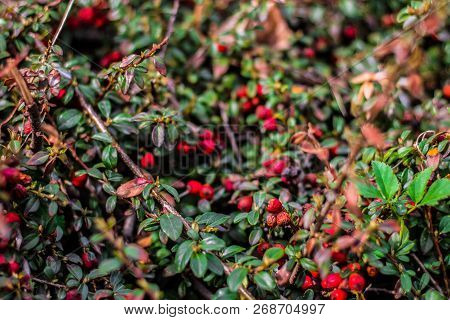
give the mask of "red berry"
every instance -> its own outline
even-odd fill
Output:
[[[14,184],[18,183],[20,178],[20,172],[18,169],[14,168],[6,168],[1,171],[1,172],[7,183]]]
[[[313,186],[315,186],[317,183],[317,177],[315,173],[309,173],[305,175],[305,179],[304,180],[309,183]]]
[[[444,98],[445,97],[447,97],[445,98],[450,99],[450,84],[446,84],[446,86],[445,84],[442,91],[443,91]]]
[[[233,181],[229,180],[231,179],[226,178],[223,182],[224,187],[227,192],[230,192],[234,190],[234,185]]]
[[[100,61],[100,65],[105,68],[108,67],[111,63],[119,61],[122,59],[122,56],[120,52],[116,50],[109,53],[102,57],[102,58]],[[97,26],[100,27],[100,25]]]
[[[149,152],[146,152],[142,158],[141,157],[140,163],[143,168],[147,169],[154,166],[155,160],[153,154]]]
[[[261,120],[264,120],[272,117],[273,116],[272,111],[271,109],[261,105],[257,107],[255,113],[257,118]]]
[[[323,132],[319,127],[315,126],[313,128],[313,134],[316,138],[320,139],[323,135]]]
[[[315,271],[310,271],[310,274],[315,278],[317,278],[319,276],[319,272]]]
[[[13,223],[20,223],[20,217],[17,213],[13,212],[9,212],[4,216],[6,223],[10,224]]]
[[[343,31],[345,37],[349,39],[353,39],[356,38],[357,32],[357,30],[355,26],[349,25],[350,26],[346,26]]]
[[[201,189],[199,194],[202,199],[205,199],[210,200],[213,198],[214,194],[214,190],[212,186],[208,184],[204,184]]]
[[[276,219],[277,217],[277,225],[279,226],[283,226],[288,225],[291,221],[291,219],[288,213],[284,211],[278,213]]]
[[[347,261],[347,257],[345,253],[338,251],[333,251],[331,255],[331,258],[335,261],[341,263],[343,263]]]
[[[352,272],[357,272],[361,270],[361,265],[358,263],[352,263],[347,266],[347,268]]]
[[[272,172],[273,170],[274,174],[280,175],[283,172],[287,165],[285,160],[279,160],[275,162],[272,167]]]
[[[14,186],[11,192],[12,194],[15,198],[20,199],[24,198],[27,194],[27,190],[22,184],[18,184]]]
[[[347,295],[346,291],[345,291],[341,289],[335,289],[331,292],[330,296],[331,300],[345,300],[347,299]]]
[[[275,248],[279,248],[284,250],[285,248],[285,246],[284,245],[280,243],[277,243],[272,246]]]
[[[275,118],[271,117],[267,119],[266,119],[263,124],[263,128],[267,131],[273,131],[277,130],[277,123]]]
[[[310,288],[314,285],[314,281],[313,280],[310,276],[306,275],[302,285],[301,288],[304,290],[306,290]]]
[[[267,169],[270,168],[272,166],[275,161],[275,159],[269,159],[265,161],[261,164]]]
[[[241,198],[240,198],[237,205],[238,209],[243,212],[247,212],[251,211],[253,202],[253,197],[251,196],[245,196]]]
[[[228,51],[228,47],[224,45],[220,44],[216,44],[216,48],[218,52],[222,53],[226,53]]]
[[[243,98],[247,97],[247,88],[244,84],[244,86],[239,87],[236,92],[238,98]]]
[[[23,130],[24,134],[28,135],[29,134],[32,132],[32,128],[31,121],[27,120],[24,125],[24,126]]]
[[[273,198],[269,200],[267,207],[267,211],[271,213],[277,214],[277,213],[281,212],[282,208],[282,204],[277,198]]]
[[[92,22],[93,22],[95,15],[94,8],[92,7],[83,7],[85,8],[81,8],[78,12],[78,19],[83,23],[88,24]]]
[[[67,91],[66,89],[60,89],[56,97],[58,98],[56,99],[62,99],[65,95]]]
[[[73,177],[71,182],[75,187],[79,188],[84,186],[87,180],[88,176],[87,174],[81,174],[83,175],[75,176]]]
[[[256,91],[258,96],[262,96],[263,94],[263,86],[261,84],[257,84]]]
[[[97,264],[97,260],[94,255],[91,259],[91,255],[87,252],[83,252],[82,256],[81,256],[84,266],[88,269],[90,269],[96,266]]]
[[[323,279],[321,284],[324,289],[331,289],[336,288],[341,284],[342,280],[342,279],[339,273],[331,273],[333,274],[329,274],[325,279]]]
[[[252,101],[245,101],[242,105],[242,109],[245,113],[250,112],[253,108],[254,107],[252,103],[250,102]]]
[[[261,242],[263,243],[260,243],[257,247],[256,251],[258,256],[262,257],[263,256],[265,251],[270,248],[270,244],[266,242]]]
[[[191,180],[187,182],[187,186],[190,194],[200,194],[200,192],[203,187],[203,185],[199,182],[195,180]]]
[[[314,49],[307,47],[309,48],[305,48],[303,52],[305,56],[306,57],[310,59],[314,58],[315,57],[315,53]]]
[[[19,263],[18,263],[14,260],[12,260],[8,262],[8,266],[10,273],[17,273],[19,271],[20,267]]]
[[[259,105],[260,101],[258,97],[255,97],[251,99],[252,104],[255,106]]]
[[[212,140],[202,140],[199,145],[201,150],[206,154],[208,154],[208,155],[213,153],[215,149],[216,145],[216,143]]]
[[[0,265],[6,264],[6,259],[4,255],[0,253]]]
[[[365,285],[365,279],[361,275],[357,273],[354,273],[350,275],[349,280],[349,288],[354,291],[361,291],[364,289]]]
[[[277,222],[276,215],[274,214],[268,214],[266,219],[266,223],[269,228],[275,227]]]
[[[199,134],[199,138],[203,140],[212,140],[214,136],[214,134],[211,130],[207,129],[206,129],[202,131],[203,132]]]
[[[81,295],[79,294],[77,289],[70,289],[66,294],[66,300],[81,300]]]

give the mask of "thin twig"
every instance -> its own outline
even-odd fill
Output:
[[[22,97],[25,102],[31,123],[32,127],[33,137],[32,148],[34,151],[39,150],[42,144],[41,134],[40,129],[41,123],[39,107],[35,102],[29,89],[27,84],[19,70],[17,68],[15,59],[9,59],[7,63],[7,68],[9,68],[10,74],[14,79],[20,92]]]
[[[56,42],[59,35],[62,30],[65,23],[75,0],[70,0],[66,8],[62,18],[55,33],[53,37],[49,42],[47,49],[44,56],[44,59],[47,60],[53,46]]]
[[[443,294],[442,288],[439,285],[428,271],[425,267],[424,265],[417,256],[416,254],[412,253],[412,256],[414,259],[418,264],[423,271],[429,275],[430,279],[430,280],[438,291],[442,294]]]
[[[64,289],[69,289],[64,285],[47,281],[39,278],[33,277],[32,278],[33,281],[48,285],[59,288]]]
[[[425,216],[426,222],[434,244],[435,250],[437,254],[441,269],[447,297],[450,295],[449,284],[447,275],[446,266],[442,252],[440,248],[439,241],[436,233],[433,226],[432,216],[431,212],[431,208],[427,207],[425,211]]]
[[[179,0],[174,0],[172,10],[167,27],[167,30],[165,36],[166,39],[170,39],[171,35],[172,35],[176,18],[179,8]],[[164,58],[167,48],[167,46],[165,46],[161,51],[159,55],[161,59],[165,59]]]
[[[152,49],[151,49],[147,52],[142,52],[139,58],[135,61],[132,63],[123,68],[116,72],[113,76],[109,78],[108,84],[102,89],[101,93],[97,99],[97,101],[100,101],[106,94],[106,93],[110,91],[120,74],[124,73],[129,69],[137,66],[145,60],[149,58],[155,54],[155,53],[166,45],[168,41],[168,38],[164,38],[159,44],[153,44]]]
[[[144,174],[140,168],[135,164],[110,133],[100,117],[86,100],[78,88],[75,88],[75,92],[80,102],[80,104],[99,130],[109,136],[112,142],[111,144],[117,151],[126,165],[133,173],[137,177],[150,179],[154,181],[153,177],[149,174]],[[180,218],[186,231],[192,230],[192,228],[188,221],[154,188],[151,192],[152,197],[168,212]],[[254,300],[254,298],[251,293],[241,286],[238,290],[241,295],[247,299]],[[232,272],[231,268],[221,261],[223,267],[226,274],[228,275]]]
[[[224,125],[225,131],[230,141],[233,152],[235,154],[237,162],[237,166],[240,170],[240,168],[242,161],[241,155],[233,133],[231,129],[230,129],[228,116],[225,103],[220,102],[219,105],[222,120]]]

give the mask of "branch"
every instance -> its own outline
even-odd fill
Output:
[[[163,46],[167,44],[168,40],[167,36],[158,44],[153,44],[152,48],[147,52],[142,52],[139,58],[134,62],[121,69],[116,72],[115,72],[114,76],[110,77],[109,80],[108,84],[103,88],[101,93],[99,97],[98,96],[97,101],[99,101],[105,96],[107,92],[109,92],[116,81],[119,75],[124,73],[129,69],[132,67],[136,67],[137,66],[145,60],[149,58],[154,55],[154,53],[161,49]]]
[[[412,256],[414,259],[418,264],[423,271],[429,275],[430,279],[430,280],[438,291],[442,294],[443,294],[442,288],[439,285],[428,271],[420,260],[417,256],[416,254],[412,253]]]
[[[225,103],[220,102],[219,105],[221,116],[225,129],[225,131],[230,141],[231,145],[233,151],[236,156],[238,163],[238,168],[240,169],[242,161],[241,155],[233,133],[231,129],[230,129],[228,116],[226,111],[226,107]]]
[[[171,14],[168,24],[167,29],[165,36],[166,39],[169,39],[173,33],[174,25],[178,11],[179,7],[179,0],[174,0]],[[167,49],[167,46],[165,46],[161,51],[159,56],[163,60]]]
[[[22,97],[25,102],[31,123],[32,127],[33,137],[32,148],[34,151],[39,150],[42,144],[41,134],[40,129],[41,124],[40,113],[38,105],[35,103],[27,84],[22,75],[17,68],[15,59],[9,59],[7,62],[7,68],[10,74],[14,79],[20,92]]]
[[[144,174],[140,168],[136,165],[108,131],[106,126],[100,117],[89,103],[85,99],[79,88],[75,88],[75,92],[79,100],[82,107],[93,121],[99,131],[109,136],[112,142],[111,144],[117,151],[126,165],[133,173],[137,177],[150,179],[154,181],[153,177],[149,174]],[[152,197],[168,212],[180,218],[186,231],[192,230],[192,228],[189,222],[170,204],[167,201],[155,188],[151,192]],[[241,286],[238,290],[241,295],[247,299],[254,300],[254,298],[251,293]],[[232,271],[232,269],[222,261],[221,262],[226,274],[229,275]]]
[[[75,0],[70,0],[66,8],[62,18],[54,35],[52,39],[50,40],[43,59],[47,60],[53,46],[55,44],[58,37],[63,28],[64,25],[67,19],[71,9]]]
[[[58,288],[65,289],[67,290],[68,289],[65,285],[57,284],[59,283],[54,283],[41,279],[34,277],[32,277],[32,280],[36,282],[44,284]]]
[[[437,234],[434,229],[432,219],[431,208],[427,207],[425,211],[425,217],[427,225],[428,228],[432,238],[434,245],[438,258],[442,272],[445,289],[448,298],[449,294],[450,296],[449,284],[447,275],[446,266],[441,249],[440,248],[439,242]]]

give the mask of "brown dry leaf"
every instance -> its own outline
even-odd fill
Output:
[[[285,263],[275,274],[276,282],[277,280],[277,285],[282,286],[288,283],[291,273],[287,268],[288,263]]]
[[[272,4],[268,12],[266,20],[262,24],[263,29],[257,33],[257,38],[258,42],[265,43],[271,46],[272,49],[277,50],[285,50],[290,48],[290,43],[289,39],[293,34],[285,20],[280,10],[276,5]]]
[[[137,196],[142,193],[145,188],[150,182],[149,180],[142,178],[137,178],[120,185],[117,190],[116,195],[122,198],[129,198]]]
[[[344,194],[347,201],[346,203],[346,207],[350,212],[354,214],[358,215],[362,214],[358,206],[359,193],[356,187],[353,183],[348,183],[348,184],[344,191]]]
[[[364,137],[369,145],[374,146],[380,150],[383,150],[386,146],[384,135],[381,132],[381,131],[372,124],[368,123],[366,123],[361,127],[361,131]]]

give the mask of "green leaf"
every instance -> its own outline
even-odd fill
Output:
[[[193,253],[193,249],[192,247],[194,242],[190,240],[185,240],[178,248],[175,257],[175,264],[179,272],[183,271],[190,259]]]
[[[112,213],[114,210],[116,206],[117,201],[117,197],[115,196],[111,196],[107,199],[105,208],[107,213]]]
[[[202,240],[200,243],[201,248],[208,251],[213,250],[219,250],[225,247],[225,241],[221,239],[214,235],[209,235],[209,236]]]
[[[133,260],[135,260],[146,261],[148,258],[148,253],[140,246],[136,244],[129,244],[124,248],[124,252],[127,257]]]
[[[444,178],[436,181],[431,185],[424,197],[420,202],[420,206],[429,205],[427,206],[437,205],[438,201],[445,199],[450,196],[450,179]]]
[[[228,215],[221,214],[213,212],[207,212],[197,217],[196,216],[195,221],[199,224],[203,224],[211,227],[215,227],[220,225],[224,223],[229,219]]]
[[[68,109],[61,113],[57,118],[57,124],[59,129],[62,130],[67,130],[72,128],[79,124],[82,118],[82,114],[79,110],[75,109]]]
[[[425,192],[425,189],[432,173],[433,169],[430,167],[421,172],[417,174],[416,175],[413,180],[409,186],[407,190],[408,195],[409,195],[413,202],[418,203],[421,201]]]
[[[204,276],[208,267],[208,261],[206,255],[203,253],[194,253],[190,260],[190,267],[196,277],[201,278]]]
[[[360,195],[363,197],[368,198],[380,198],[382,197],[379,191],[376,187],[371,184],[361,183],[362,182],[357,182],[356,184]]]
[[[161,184],[159,185],[163,188],[174,197],[177,202],[181,201],[180,200],[179,195],[177,190],[171,186],[166,184]]]
[[[238,268],[234,270],[233,270],[227,279],[227,284],[230,290],[234,292],[236,292],[241,285],[247,275],[248,271],[246,268]]]
[[[376,161],[372,161],[372,165],[375,177],[378,187],[379,187],[384,199],[389,200],[395,195],[399,188],[399,183],[391,167],[383,163]]]
[[[112,143],[112,139],[111,136],[106,133],[100,132],[101,133],[97,133],[92,136],[92,139],[99,141],[101,141],[107,143]]]
[[[119,260],[115,258],[110,258],[112,259],[107,259],[102,261],[99,266],[99,270],[102,274],[106,274],[105,275],[117,270],[122,266],[122,264]]]
[[[404,272],[404,273],[401,274],[400,279],[402,288],[405,292],[409,292],[410,291],[412,287],[412,283],[411,278],[408,274]]]
[[[439,229],[441,234],[444,234],[449,232],[450,230],[450,215],[445,215],[441,220],[439,224]]]
[[[436,290],[435,289],[431,289],[427,291],[424,296],[424,299],[429,300],[445,300],[447,299]]]
[[[182,232],[183,225],[181,220],[179,217],[172,214],[164,214],[160,216],[160,224],[161,228],[163,231],[171,240],[176,241],[180,236]]]
[[[103,149],[102,156],[102,162],[105,164],[106,168],[111,169],[115,168],[117,165],[117,151],[112,145],[108,145]]]
[[[284,250],[280,248],[275,247],[267,249],[264,254],[263,261],[265,265],[269,265],[280,259],[284,256]]]
[[[303,268],[309,271],[317,271],[318,269],[316,263],[312,260],[308,258],[302,258],[301,260],[300,258],[300,263]]]
[[[45,151],[40,151],[36,153],[27,161],[27,165],[36,166],[42,165],[43,164],[47,161],[49,157],[49,153]]]
[[[262,289],[268,291],[269,291],[273,290],[276,286],[275,280],[273,278],[268,272],[263,272],[265,271],[257,273],[254,277],[254,280],[257,285]]]
[[[82,268],[77,265],[72,264],[68,264],[67,267],[70,273],[79,281],[82,279],[83,275]]]
[[[220,259],[216,256],[210,253],[207,253],[208,267],[209,270],[215,274],[220,276],[223,275],[224,271],[222,263]]]

